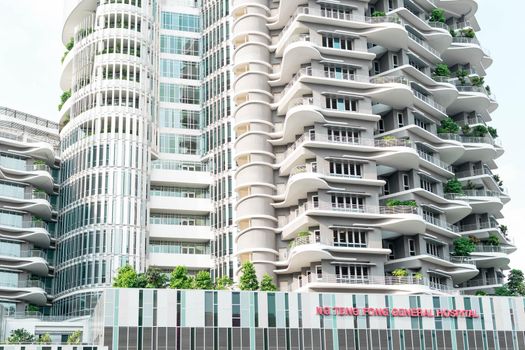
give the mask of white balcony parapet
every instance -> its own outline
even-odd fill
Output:
[[[434,21],[429,21],[427,22],[431,27],[436,28],[443,29],[449,31],[450,29],[449,25],[448,25],[445,23]]]
[[[458,264],[476,265],[473,259],[471,257],[467,256],[450,256],[450,262]]]
[[[442,139],[456,141],[464,143],[483,143],[493,145],[498,145],[498,142],[491,137],[489,136],[479,137],[465,136],[456,134],[446,133],[441,133],[437,135]]]
[[[440,57],[440,53],[435,49],[429,45],[426,41],[424,41],[412,33],[410,32],[408,32],[408,37],[417,43],[435,56],[438,57]]]
[[[457,225],[449,224],[449,223],[445,221],[426,214],[421,210],[418,209],[418,212],[426,222],[438,227],[443,228],[455,233],[459,233],[460,231],[459,227]]]
[[[421,158],[450,172],[454,171],[453,170],[452,166],[425,152],[421,150],[417,150],[418,153]]]
[[[494,197],[498,198],[502,195],[501,194],[500,192],[485,190],[465,190],[461,193],[447,193],[445,194],[445,198],[455,200],[455,199],[459,199],[464,200],[469,198],[467,197]]]
[[[445,114],[446,114],[446,108],[441,105],[438,103],[432,98],[424,95],[418,91],[414,90],[412,90],[414,94],[415,97],[421,100],[432,107]]]

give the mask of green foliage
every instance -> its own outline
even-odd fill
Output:
[[[382,17],[386,16],[386,13],[382,11],[375,11],[372,13],[372,17]]]
[[[498,134],[497,129],[490,126],[487,129],[489,134],[494,138],[494,139],[498,137]]]
[[[188,274],[188,269],[184,266],[178,266],[171,272],[169,284],[169,287],[173,289],[192,289],[193,283],[193,279]]]
[[[260,290],[263,291],[277,291],[277,287],[273,284],[273,280],[271,276],[267,274],[264,274],[261,281],[260,286]]]
[[[491,94],[491,89],[489,85],[486,85],[485,88],[488,94],[491,95],[492,93]]]
[[[47,345],[52,343],[52,341],[51,337],[49,333],[47,333],[39,335],[37,342],[39,344],[45,344]]]
[[[25,309],[26,309],[26,313],[27,312],[33,313],[38,312],[40,311],[40,307],[35,305],[29,304],[28,304]]]
[[[458,125],[452,118],[448,117],[441,121],[441,125],[438,129],[438,133],[449,134],[458,134],[460,129],[459,125]]]
[[[470,180],[468,180],[467,184],[462,188],[465,190],[474,190],[476,189],[476,185]]]
[[[480,244],[481,240],[478,238],[474,236],[470,236],[468,237],[470,241],[474,243],[476,245]]]
[[[71,96],[71,90],[69,90],[62,93],[60,100],[61,98],[61,102],[58,106],[58,108],[59,112],[62,108],[64,104]]]
[[[199,271],[195,277],[193,284],[194,289],[206,290],[210,290],[214,289],[210,273],[207,271]]]
[[[474,76],[473,76],[469,78],[472,85],[478,87],[480,87],[484,85],[485,81],[484,82],[484,77]]]
[[[475,125],[471,130],[471,132],[469,136],[478,137],[484,137],[487,135],[488,131],[487,127],[486,127],[483,125]]]
[[[387,141],[392,141],[396,140],[396,137],[394,136],[384,136],[382,139],[382,140]]]
[[[413,276],[415,280],[422,280],[424,277],[422,273],[420,272],[416,272]]]
[[[437,64],[434,74],[435,76],[446,77],[450,77],[450,71],[448,65],[444,64]]]
[[[391,275],[395,277],[407,277],[408,275],[408,271],[405,269],[401,268],[397,268],[391,272]]]
[[[460,29],[461,36],[469,38],[474,38],[475,36],[475,31],[471,28]]]
[[[438,22],[445,23],[446,19],[445,16],[445,12],[443,9],[439,8],[436,8],[432,10],[430,20],[432,22]]]
[[[308,231],[300,231],[299,233],[298,231],[297,237],[308,237],[312,234]]]
[[[513,296],[513,294],[508,288],[505,284],[504,286],[502,286],[495,288],[495,295],[498,296]]]
[[[499,238],[495,235],[490,235],[486,242],[489,245],[495,246],[499,246],[500,244]]]
[[[461,237],[454,240],[453,244],[454,248],[454,255],[459,256],[468,256],[476,249],[475,245],[469,238],[465,237]]]
[[[444,192],[447,193],[462,194],[463,192],[462,185],[460,181],[456,178],[455,178],[448,180],[444,187]]]
[[[159,269],[155,267],[149,267],[145,274],[143,276],[145,286],[143,287],[148,288],[165,288],[168,281],[168,277]]]
[[[82,331],[78,330],[76,330],[68,336],[67,340],[67,344],[72,345],[76,345],[81,343],[82,339]]]
[[[458,80],[462,86],[466,85],[466,78],[469,74],[470,73],[466,70],[462,69],[458,69],[456,72],[456,76],[458,79]]]
[[[403,201],[395,199],[389,199],[391,200],[387,200],[386,204],[388,207],[405,206],[416,207],[418,206],[416,201],[414,200],[409,200]]]
[[[499,228],[502,234],[506,235],[508,230],[508,227],[505,225],[500,225]]]
[[[34,342],[34,335],[30,333],[25,329],[23,328],[18,328],[20,329],[16,329],[12,330],[7,340],[9,344],[32,343]]]
[[[258,289],[259,285],[256,274],[254,266],[249,260],[243,264],[241,268],[242,276],[240,277],[240,281],[239,286],[241,290],[254,291]]]
[[[74,39],[72,36],[67,43],[66,42],[66,46],[65,44],[67,50],[70,51],[74,46]]]
[[[479,290],[481,291],[476,291],[475,295],[478,296],[487,296],[488,294],[484,291],[483,291]]]
[[[457,36],[456,31],[452,29],[449,30],[451,36],[454,38]]]
[[[139,285],[139,280],[138,275],[135,270],[131,265],[127,264],[119,268],[113,282],[113,287],[120,288],[137,288]]]
[[[525,290],[524,275],[522,271],[518,269],[512,269],[508,277],[507,281],[506,286],[511,293],[516,296],[525,296]]]
[[[227,276],[221,276],[216,280],[215,289],[218,290],[226,290],[233,285],[233,281]]]

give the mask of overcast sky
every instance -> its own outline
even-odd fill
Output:
[[[506,218],[503,222],[509,225],[509,233],[514,239],[520,250],[512,255],[511,267],[525,268],[525,238],[521,230],[525,224],[525,189],[521,180],[525,173],[525,118],[521,104],[525,99],[525,69],[519,69],[525,55],[524,42],[525,33],[521,9],[524,0],[477,0],[480,5],[477,17],[483,31],[478,34],[483,46],[491,51],[495,63],[490,67],[486,80],[497,97],[500,107],[493,115],[492,125],[496,127],[507,152],[498,161],[500,168],[496,170],[510,191],[513,200],[506,206],[504,213]],[[60,60],[65,50],[61,42],[61,29],[63,0],[0,0],[0,105],[20,110],[53,120],[57,119],[57,107],[61,92],[58,85],[60,74]]]

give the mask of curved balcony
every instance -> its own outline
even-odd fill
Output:
[[[495,214],[501,211],[503,208],[504,203],[501,197],[500,192],[493,191],[489,191],[482,189],[484,190],[464,190],[463,193],[458,194],[456,193],[449,193],[445,194],[445,198],[456,200],[461,200],[469,202],[474,214],[481,214],[488,213]],[[507,198],[505,198],[505,201],[511,200]]]
[[[49,231],[46,223],[42,221],[25,221],[17,224],[4,223],[0,222],[0,237],[23,240],[33,243],[40,247],[47,248],[51,245],[52,236]]]
[[[53,214],[56,214],[56,210],[51,205],[49,196],[43,192],[24,193],[23,196],[18,196],[10,193],[0,192],[0,207],[14,210],[25,211],[42,218],[48,220],[52,219]]]
[[[436,284],[425,278],[382,276],[342,277],[324,274],[321,276],[310,275],[297,292],[304,292],[308,291],[317,292],[328,290],[350,291],[353,293],[363,293],[367,294],[372,292],[376,293],[410,295],[424,294],[437,295],[455,295],[460,293],[444,285]]]
[[[22,270],[28,271],[36,275],[43,276],[47,276],[49,273],[49,266],[47,260],[47,255],[43,251],[39,250],[27,250],[29,251],[11,252],[4,252],[0,251],[0,266],[4,268]]]
[[[50,168],[46,165],[37,164],[25,166],[21,166],[11,163],[4,159],[0,158],[0,179],[4,179],[17,182],[27,183],[34,186],[34,187],[42,189],[48,193],[52,193],[54,190],[55,184]]]
[[[443,60],[447,62],[451,66],[458,64],[470,63],[473,66],[477,68],[481,72],[490,67],[493,61],[490,56],[490,52],[484,48],[481,47],[476,38],[456,37],[453,40],[452,44],[442,55]]]
[[[507,246],[481,245],[477,245],[475,250],[470,255],[471,257],[478,267],[483,268],[489,268],[493,267],[497,268],[508,269],[509,267],[510,259],[508,255],[517,249],[515,247]]]
[[[430,61],[434,63],[438,63],[442,62],[441,57],[441,53],[437,50],[432,47],[427,41],[423,40],[411,32],[407,32],[409,40],[408,44],[408,48]]]
[[[485,87],[481,86],[468,86],[456,85],[456,89],[458,90],[459,94],[458,98],[448,107],[447,111],[452,115],[464,111],[470,111],[475,110],[477,111],[486,110],[490,113],[496,110],[498,106],[495,96],[487,91]]]
[[[465,185],[466,185],[470,182],[477,186],[477,187],[481,186],[486,188],[491,191],[500,192],[502,197],[508,197],[508,192],[506,188],[499,185],[499,184],[495,179],[494,174],[486,165],[481,168],[477,169],[472,169],[455,173],[456,177]]]
[[[434,231],[443,235],[451,238],[455,238],[459,237],[460,228],[456,225],[451,224],[444,220],[442,220],[431,215],[425,214],[423,211],[419,210],[418,211],[419,214],[427,224],[426,228],[431,231]]]
[[[275,269],[275,274],[287,274],[297,272],[301,270],[301,268],[310,266],[311,263],[320,262],[323,260],[334,260],[338,258],[333,253],[365,254],[380,255],[385,256],[389,254],[390,250],[381,248],[373,248],[369,247],[365,244],[359,245],[354,245],[348,244],[346,245],[336,244],[332,241],[321,239],[317,239],[311,235],[304,237],[298,237],[291,241],[287,250],[284,254],[280,254],[280,261],[276,263],[276,267],[281,269]]]
[[[473,294],[479,290],[493,290],[498,287],[502,286],[505,282],[505,277],[499,277],[497,278],[477,278],[469,280],[461,284],[459,288],[462,294],[468,294],[472,293]]]
[[[55,165],[56,155],[58,152],[58,148],[49,143],[49,139],[25,135],[22,131],[7,127],[3,127],[0,133],[0,143],[8,147],[19,154],[36,159],[42,159],[49,165]]]
[[[482,161],[487,162],[497,158],[503,154],[503,149],[498,141],[489,136],[481,137],[464,136],[455,134],[439,134],[439,137],[444,140],[450,140],[460,142],[465,149],[464,153],[454,163],[461,164],[467,162],[473,162]]]
[[[22,300],[35,305],[41,306],[45,306],[47,302],[47,294],[43,282],[36,280],[28,280],[26,281],[20,281],[13,283],[6,281],[0,281],[0,297],[4,300],[10,300],[17,301]]]
[[[386,207],[363,206],[349,207],[342,207],[330,202],[314,202],[309,201],[302,204],[295,209],[291,210],[288,216],[279,218],[279,229],[282,233],[282,239],[287,240],[294,239],[298,231],[305,230],[309,227],[318,224],[314,217],[319,216],[329,217],[348,218],[363,220],[365,224],[369,226],[378,227],[388,230],[407,234],[414,233],[419,233],[425,230],[426,225],[422,218],[418,214],[417,208],[404,206]]]
[[[474,224],[464,225],[460,226],[460,231],[462,235],[467,236],[472,236],[482,240],[487,239],[492,235],[497,236],[500,242],[505,242],[506,245],[510,247],[509,250],[517,249],[512,245],[510,240],[507,235],[502,232],[498,223],[493,219],[491,220]]]

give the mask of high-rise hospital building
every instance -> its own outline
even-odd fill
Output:
[[[481,291],[490,293],[503,284],[511,253],[516,250],[505,226],[497,221],[510,198],[495,170],[503,150],[495,128],[488,125],[498,105],[484,77],[493,60],[478,41],[477,2],[467,0],[66,0],[62,40],[65,46],[60,83],[63,93],[58,125],[8,108],[0,111],[0,296],[7,318],[35,306],[56,317],[79,317],[95,315],[92,341],[120,350],[138,337],[101,328],[109,316],[107,299],[125,307],[116,290],[108,290],[118,268],[128,263],[139,272],[153,266],[167,272],[182,264],[192,274],[205,269],[215,278],[227,275],[237,282],[243,262],[253,261],[258,277],[268,273],[282,294],[261,304],[262,294],[174,292],[175,319],[164,319],[167,338],[171,325],[200,324],[200,318],[185,308],[207,308],[203,326],[218,326],[222,317],[216,305],[274,308],[267,320],[239,315],[243,327],[290,327],[289,308],[309,300],[309,310],[293,310],[298,328],[311,324],[310,311],[316,311],[313,329],[329,325],[327,314],[320,313],[324,304],[334,307],[345,294],[358,306],[368,307],[368,297],[387,308],[406,297],[408,307],[444,308],[457,309],[482,309],[469,296]],[[120,292],[125,299],[157,314],[157,293],[144,307],[143,292]],[[282,338],[255,331],[246,335],[253,349],[258,339]],[[176,348],[198,348],[194,340],[184,347],[185,334],[175,330]],[[269,349],[295,348],[289,334]],[[120,316],[134,328],[145,322],[142,316]],[[475,245],[475,251],[463,253],[459,246],[466,241]],[[322,349],[301,338],[299,348]],[[226,347],[233,343],[231,329],[224,334]],[[220,331],[209,338],[219,347]],[[346,348],[338,342],[321,348]],[[193,305],[185,294],[205,303]],[[187,333],[200,341],[199,329]],[[525,318],[511,321],[525,327]],[[210,321],[209,302],[216,318]],[[489,348],[486,332],[482,348]],[[279,310],[287,312],[281,323]],[[459,329],[457,323],[444,329]]]

